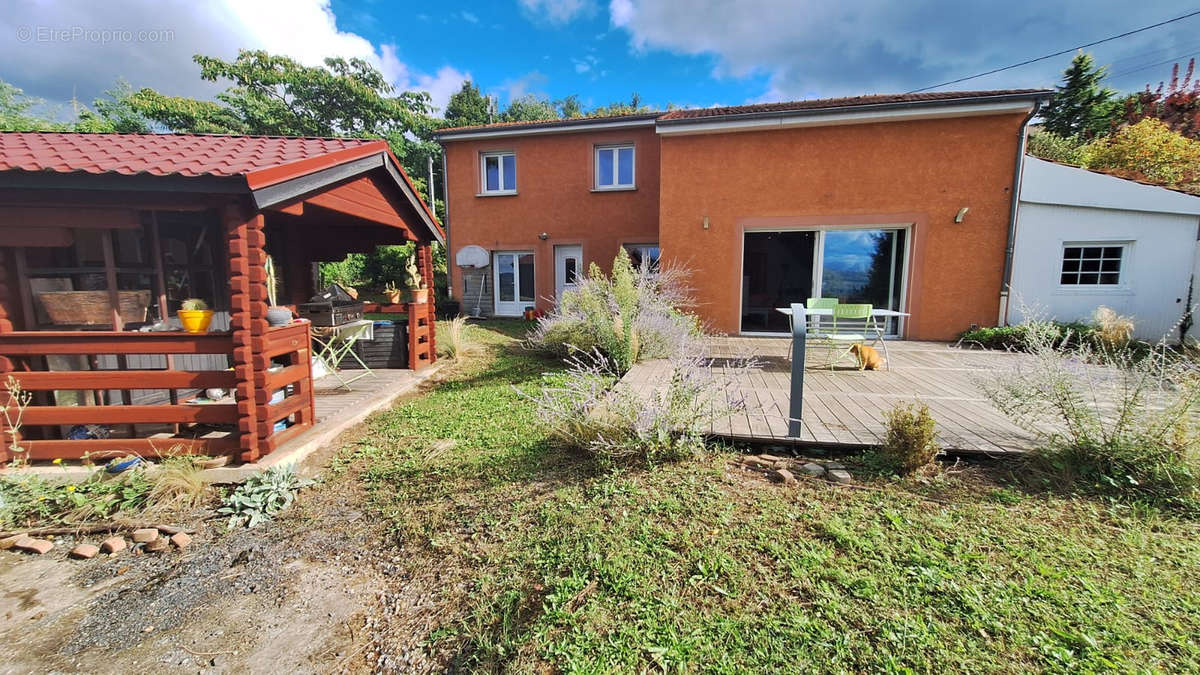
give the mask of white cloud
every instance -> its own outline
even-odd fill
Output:
[[[459,14],[463,19],[471,23],[475,24],[479,23],[479,19],[477,15],[473,13],[467,11],[463,11]]]
[[[593,15],[597,9],[593,0],[519,0],[521,6],[527,15],[536,20],[544,20],[554,25],[563,25],[579,17]]]
[[[583,74],[590,71],[599,63],[599,59],[593,55],[590,54],[581,59],[577,58],[571,58],[576,73]]]
[[[862,0],[858,2],[829,2],[825,0],[688,0],[609,0],[610,24],[627,32],[634,51],[666,50],[677,54],[716,57],[712,75],[717,78],[762,77],[766,82],[763,98],[774,100],[805,97],[904,91],[971,74],[1115,33],[1117,29],[1146,25],[1173,15],[1169,5],[1154,0],[1135,7],[1112,0],[1070,0],[1060,3],[1020,0],[1004,3],[966,3],[955,0]],[[1100,62],[1110,62],[1146,49],[1150,41],[1172,53],[1187,53],[1199,20],[1187,27],[1183,23],[1095,48]],[[1071,56],[967,82],[957,88],[1006,88],[1054,84]],[[1121,16],[1120,26],[1113,24],[1113,16]]]
[[[199,53],[232,60],[240,49],[260,49],[289,56],[306,65],[319,65],[326,56],[359,57],[377,66],[392,83],[402,89],[418,87],[429,91],[439,108],[468,75],[447,64],[434,73],[416,72],[399,59],[394,45],[375,45],[357,33],[339,30],[329,0],[221,0],[214,2],[178,3],[149,0],[107,0],[103,3],[17,3],[0,15],[0,62],[6,65],[0,76],[33,95],[61,103],[75,96],[88,103],[123,77],[135,87],[151,87],[173,95],[210,97],[225,85],[201,81],[192,56]],[[78,28],[87,31],[103,30],[128,31],[135,39],[104,42],[94,39],[40,40],[36,31]],[[169,37],[152,40],[137,40],[139,31],[156,31]],[[32,39],[22,40],[23,27],[34,31]]]
[[[539,71],[533,71],[516,78],[507,80],[500,85],[498,89],[503,92],[509,101],[519,98],[527,94],[544,94],[540,89],[549,79]]]

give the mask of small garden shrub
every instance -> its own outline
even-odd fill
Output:
[[[165,458],[153,478],[154,485],[149,495],[149,504],[154,507],[187,509],[199,506],[209,498],[210,486],[203,476],[203,469],[194,458],[186,456]]]
[[[444,358],[464,358],[469,355],[472,350],[472,345],[467,334],[468,330],[467,317],[463,316],[458,316],[454,318],[444,322],[438,328],[438,337],[437,344],[438,356]]]
[[[935,440],[936,424],[930,413],[927,405],[922,403],[918,405],[898,405],[885,412],[887,430],[884,443],[878,450],[878,455],[889,467],[904,475],[910,474],[926,466],[932,462],[940,450]]]
[[[0,478],[0,527],[17,528],[42,523],[76,523],[111,517],[117,513],[136,511],[143,508],[154,485],[144,469],[138,468],[115,475],[99,470],[83,481],[76,483],[51,482],[34,476],[19,476]]]
[[[1084,342],[1075,345],[1055,341],[1051,335],[1039,334],[1026,345],[1031,358],[1018,360],[1010,370],[1000,372],[980,383],[993,403],[1022,426],[1039,434],[1040,446],[1030,457],[1032,467],[1040,474],[1056,480],[1059,485],[1144,499],[1194,503],[1200,484],[1200,440],[1190,422],[1200,404],[1200,374],[1194,361],[1162,344],[1147,353]]]
[[[681,356],[671,360],[670,380],[650,393],[615,384],[620,378],[610,359],[595,348],[592,352],[579,352],[567,357],[568,370],[544,376],[542,389],[535,395],[524,394],[537,405],[539,420],[552,439],[568,447],[579,450],[604,466],[637,462],[651,464],[685,458],[701,450],[714,415],[722,410],[735,411],[744,408],[744,402],[738,399],[732,388],[733,378],[719,378],[714,374],[711,362],[699,357]]]
[[[1132,340],[1135,325],[1131,317],[1120,315],[1108,307],[1100,306],[1094,313],[1093,318],[1095,325],[1094,336],[1110,349],[1122,349],[1128,347]]]
[[[288,465],[283,467],[273,467],[267,470],[253,475],[227,495],[218,513],[229,516],[227,527],[231,529],[241,526],[252,528],[264,521],[269,520],[277,513],[285,509],[294,501],[296,493],[302,488],[312,484],[312,480],[301,478],[296,472],[294,466]]]
[[[1065,345],[1076,345],[1082,342],[1095,342],[1097,329],[1096,325],[1080,322],[1065,323],[1038,319],[1026,321],[1019,324],[1004,326],[979,328],[963,332],[960,336],[960,343],[984,348],[1014,351],[1031,351],[1031,345],[1048,339],[1054,346]]]
[[[677,269],[666,268],[658,270],[633,266],[627,253],[622,249],[614,261],[611,277],[607,277],[594,263],[585,278],[580,279],[576,288],[564,292],[555,310],[539,320],[529,339],[531,347],[561,356],[577,352],[589,353],[597,351],[610,361],[618,374],[622,374],[641,359],[669,358],[689,351],[688,345],[702,334],[697,318],[681,310],[690,303],[683,281],[685,275]]]

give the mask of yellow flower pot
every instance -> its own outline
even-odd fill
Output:
[[[213,310],[178,310],[177,315],[185,331],[189,333],[203,333],[207,332],[211,323],[213,314]]]

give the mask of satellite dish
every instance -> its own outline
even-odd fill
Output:
[[[473,245],[469,245],[459,249],[455,258],[455,263],[460,267],[480,268],[487,267],[490,261],[490,256],[487,250],[479,246]]]

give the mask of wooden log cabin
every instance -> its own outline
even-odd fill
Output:
[[[420,274],[433,287],[432,242],[445,242],[442,229],[383,140],[202,135],[32,133],[0,132],[0,385],[12,377],[33,399],[22,415],[19,443],[28,461],[188,452],[252,462],[314,425],[310,325],[299,321],[281,327],[268,326],[265,263],[269,254],[278,267],[280,305],[304,303],[315,293],[312,264],[385,245],[415,242]],[[435,361],[434,303],[408,306],[408,367],[418,369]],[[180,330],[176,314],[185,298],[202,298],[215,311],[209,331],[198,335]],[[230,392],[213,404],[197,405],[209,388]],[[8,461],[9,428],[4,430],[0,461]],[[8,393],[0,387],[0,405],[16,412]]]

